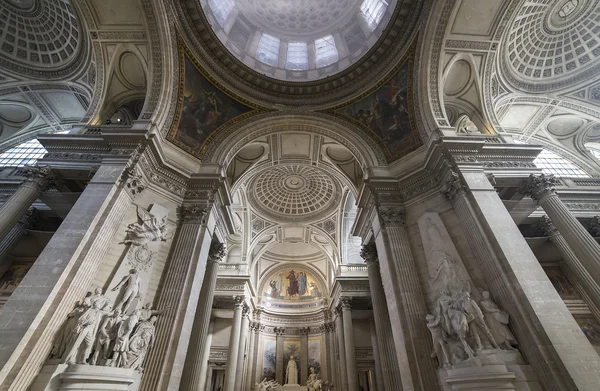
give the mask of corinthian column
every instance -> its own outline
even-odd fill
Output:
[[[556,193],[555,186],[556,180],[553,176],[539,175],[535,175],[531,174],[520,190],[523,194],[530,195],[542,207],[574,253],[576,257],[595,281],[600,281],[600,245],[590,234],[568,209],[560,199]]]
[[[406,390],[421,390],[426,391],[438,389],[437,378],[434,364],[430,354],[432,347],[431,338],[423,320],[427,314],[425,302],[405,225],[405,218],[403,209],[398,206],[382,206],[378,208],[379,216],[373,223],[373,228],[381,272],[382,281],[387,303],[390,322],[395,326],[392,330],[393,343],[399,367],[402,388]]]
[[[9,256],[30,225],[35,212],[33,209],[29,209],[22,217],[16,225],[9,231],[7,235],[0,240],[0,278],[12,264],[9,260]]]
[[[341,307],[336,307],[335,310],[337,317],[335,321],[338,340],[338,361],[339,365],[338,367],[340,371],[339,376],[341,383],[339,386],[342,390],[348,390],[348,379],[346,357],[344,328],[342,319],[343,313]]]
[[[55,179],[49,166],[25,166],[23,169],[23,174],[26,178],[13,195],[7,199],[5,203],[0,208],[0,238],[4,238],[22,217],[27,211],[39,196],[41,192],[48,188],[54,181]]]
[[[235,384],[238,360],[238,356],[240,349],[239,343],[241,331],[243,313],[246,306],[243,296],[237,296],[234,298],[235,302],[232,327],[230,337],[225,376],[225,380],[223,388],[223,391],[235,391]]]
[[[559,250],[563,257],[564,263],[567,267],[567,274],[571,275],[574,277],[576,284],[580,286],[589,299],[596,308],[600,310],[600,287],[587,271],[576,256],[564,238],[556,228],[548,216],[544,216],[541,221],[540,225],[544,232],[550,239],[550,240]]]
[[[182,378],[182,384],[180,390],[185,391],[201,391],[201,385],[205,383],[205,378],[208,373],[202,371],[204,364],[203,360],[206,347],[205,343],[210,322],[218,271],[218,265],[226,253],[225,245],[219,242],[212,242],[210,248],[204,277],[196,309],[189,346],[185,361]]]
[[[284,383],[285,375],[285,368],[283,368],[283,357],[284,339],[284,335],[286,331],[285,328],[281,328],[275,327],[274,331],[276,334],[276,379],[277,383],[282,384]]]
[[[379,350],[381,370],[383,375],[379,380],[380,384],[383,382],[383,389],[391,391],[401,391],[402,387],[400,377],[400,372],[393,344],[389,343],[389,336],[393,335],[390,320],[386,299],[380,272],[379,262],[377,256],[377,251],[374,245],[363,246],[360,256],[364,259],[367,266],[373,311],[376,337]]]
[[[356,365],[356,351],[354,339],[354,331],[352,321],[351,302],[351,298],[341,298],[342,318],[344,333],[344,341],[346,357],[346,362],[348,382],[348,391],[358,391],[358,375]]]
[[[237,364],[235,385],[234,390],[242,390],[242,385],[244,374],[244,363],[246,348],[246,342],[248,338],[250,332],[249,323],[250,325],[249,316],[249,307],[245,306],[243,313],[239,345],[238,361]]]

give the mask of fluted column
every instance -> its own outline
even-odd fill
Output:
[[[379,381],[386,391],[401,391],[402,389],[400,372],[396,355],[393,344],[389,343],[389,336],[393,335],[390,320],[386,299],[381,276],[379,262],[377,256],[377,251],[374,245],[369,245],[362,248],[361,255],[367,264],[375,328],[379,351],[381,369],[383,376]]]
[[[276,380],[279,384],[283,384],[285,377],[284,373],[286,368],[283,368],[283,352],[284,340],[285,328],[277,328],[277,326],[274,330],[276,334]]]
[[[300,385],[306,385],[308,374],[308,335],[310,332],[310,328],[300,328],[299,332],[301,341],[300,364]]]
[[[564,238],[556,228],[548,216],[544,216],[540,224],[541,227],[554,245],[558,248],[562,255],[569,272],[575,279],[577,284],[581,287],[597,309],[600,309],[600,286],[591,276],[584,267],[574,253]]]
[[[370,318],[370,331],[372,350],[375,363],[375,390],[380,391],[386,390],[384,382],[384,377],[382,369],[382,354],[380,350],[380,344],[377,339],[377,335],[375,323],[374,318]]]
[[[346,357],[344,327],[342,318],[343,314],[341,307],[336,307],[335,312],[336,310],[337,317],[335,322],[338,339],[338,356],[340,380],[341,384],[338,385],[338,389],[348,390],[348,379]]]
[[[203,365],[204,351],[206,346],[205,342],[207,335],[210,322],[218,271],[218,265],[226,253],[225,245],[218,242],[212,242],[209,252],[206,268],[197,306],[189,344],[184,366],[180,390],[185,391],[202,391],[201,384],[205,383],[206,372],[202,372]]]
[[[553,391],[577,389],[582,390],[596,390],[600,377],[600,358],[579,328],[573,317],[551,283],[496,191],[483,171],[467,166],[459,173],[453,171],[446,185],[445,196],[453,205],[462,228],[477,259],[490,291],[500,306],[509,312],[511,325],[519,343],[520,349],[534,368],[544,389]]]
[[[13,195],[10,196],[0,208],[0,238],[4,238],[17,223],[27,212],[27,211],[43,191],[54,182],[54,177],[49,166],[26,166],[22,168],[23,174],[26,178]]]
[[[356,351],[354,339],[354,332],[352,320],[351,302],[351,298],[341,298],[342,318],[344,333],[344,342],[346,357],[346,362],[348,382],[348,391],[358,391],[358,375],[356,365]]]
[[[380,206],[378,210],[378,217],[373,222],[373,228],[380,267],[380,271],[387,303],[390,323],[394,325],[392,332],[394,348],[399,366],[402,388],[406,390],[419,390],[426,391],[438,389],[437,375],[433,360],[430,355],[432,348],[431,338],[425,324],[424,320],[427,313],[422,289],[413,257],[407,232],[405,226],[405,218],[403,209],[398,206]]]
[[[250,391],[255,384],[256,376],[257,365],[259,360],[258,355],[258,339],[260,327],[260,323],[256,322],[251,322],[250,325],[250,346],[249,344],[247,363],[248,361],[245,385],[244,390],[246,391]],[[256,312],[254,318],[256,321]]]
[[[232,326],[230,337],[225,375],[225,380],[223,388],[223,391],[235,391],[235,383],[237,370],[238,356],[240,349],[239,343],[242,324],[242,320],[245,304],[243,295],[234,297],[235,303]]]
[[[523,194],[530,195],[541,206],[568,244],[577,258],[585,268],[594,281],[600,281],[600,245],[574,216],[560,199],[556,193],[555,186],[556,181],[553,176],[537,175],[532,174],[520,189]]]
[[[201,373],[203,374],[200,378],[199,390],[204,391],[208,391],[210,385],[209,368],[210,350],[212,345],[212,341],[214,329],[214,319],[211,318],[207,335],[204,344],[204,348],[202,362],[202,366]]]
[[[235,390],[242,390],[243,379],[244,375],[244,363],[246,356],[246,345],[250,332],[249,323],[250,325],[249,314],[249,308],[245,307],[243,312],[242,321],[239,344],[238,363],[237,361],[236,371]]]
[[[26,232],[27,229],[33,217],[34,210],[29,209],[22,217],[16,225],[9,231],[7,235],[0,240],[0,278],[7,271],[13,262],[9,262],[9,255]]]

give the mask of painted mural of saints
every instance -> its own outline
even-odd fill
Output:
[[[286,278],[289,280],[289,285],[287,288],[287,294],[290,298],[291,297],[299,295],[299,281],[295,273],[292,269]]]

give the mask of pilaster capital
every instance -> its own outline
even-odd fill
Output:
[[[530,175],[526,180],[520,187],[519,192],[530,197],[538,202],[547,197],[555,194],[556,192],[555,186],[557,182],[556,178],[552,175],[539,174],[541,175],[530,174]]]
[[[276,335],[277,336],[281,336],[285,335],[286,331],[287,330],[283,327],[274,327],[274,329],[273,329]]]
[[[225,244],[217,241],[212,241],[211,244],[209,251],[208,258],[208,262],[213,262],[218,263],[222,261],[222,260],[225,256],[226,255],[227,249]]]
[[[244,302],[242,305],[242,317],[249,317],[250,313],[250,307]]]
[[[544,232],[544,234],[550,237],[556,236],[560,234],[557,229],[554,225],[549,217],[545,215],[545,216],[542,217],[538,223],[539,228]]]
[[[460,174],[452,170],[451,170],[449,176],[445,182],[443,187],[442,192],[448,201],[452,202],[456,201],[458,196],[465,193],[467,189],[461,178]]]
[[[307,336],[310,332],[310,327],[303,327],[298,329],[299,334],[303,336]]]
[[[26,178],[24,183],[28,183],[36,187],[39,191],[43,191],[55,184],[56,179],[49,165],[44,166],[35,164],[37,165],[25,165],[21,170],[22,175]]]
[[[594,216],[590,222],[589,229],[590,233],[595,237],[600,237],[600,216]]]
[[[376,246],[373,244],[370,244],[362,246],[360,253],[360,255],[364,260],[367,265],[378,265],[379,261],[378,260],[378,256]]]
[[[343,311],[344,310],[351,310],[352,308],[352,297],[342,297],[340,300],[340,305]]]
[[[30,208],[22,215],[17,224],[20,228],[26,229],[31,227],[38,222],[41,218],[40,214],[34,207]]]
[[[235,296],[233,297],[234,305],[237,308],[242,308],[243,311],[245,305],[246,305],[244,296]]]
[[[121,175],[121,182],[126,189],[135,197],[146,189],[146,184],[141,174],[135,165],[130,165],[124,169]]]
[[[258,333],[261,328],[261,324],[258,322],[250,322],[249,329],[250,327],[250,330],[256,333],[257,331]]]
[[[205,224],[205,217],[209,210],[208,206],[201,204],[184,204],[179,207],[177,211],[180,223],[189,224]]]
[[[399,206],[378,206],[378,213],[385,227],[405,227],[405,212],[403,207]]]

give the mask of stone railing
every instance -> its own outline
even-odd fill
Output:
[[[367,267],[365,264],[343,264],[338,266],[338,274],[342,276],[368,276]]]
[[[221,275],[247,275],[248,273],[248,265],[246,264],[237,264],[223,263],[219,263],[218,270],[218,274]]]

